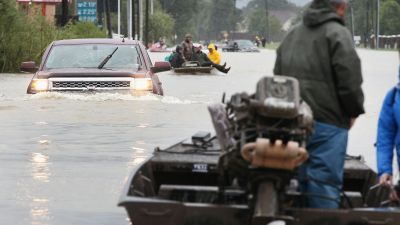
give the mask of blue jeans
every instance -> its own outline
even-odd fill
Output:
[[[307,148],[310,157],[299,169],[300,187],[300,191],[305,194],[305,206],[313,208],[338,208],[340,201],[340,195],[342,187],[344,164],[347,146],[348,134],[348,130],[324,123],[315,122],[315,131],[308,141]]]

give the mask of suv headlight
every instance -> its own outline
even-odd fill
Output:
[[[48,89],[49,83],[48,79],[35,79],[31,81],[33,82],[32,83],[31,86],[32,90],[37,91],[47,91]]]
[[[135,78],[134,81],[131,81],[130,85],[132,89],[143,91],[152,90],[153,88],[153,86],[151,78]]]

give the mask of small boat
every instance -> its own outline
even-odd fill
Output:
[[[164,53],[171,52],[171,51],[167,49],[157,48],[150,48],[149,51],[155,53]]]
[[[206,67],[204,67],[200,66],[199,62],[192,61],[188,61],[183,64],[182,67],[173,69],[175,73],[182,74],[211,74],[211,72],[214,68],[210,66]]]
[[[218,142],[212,137],[205,148],[200,146],[196,143],[196,138],[192,137],[193,143],[190,139],[178,143],[164,150],[156,148],[153,156],[147,159],[132,172],[124,188],[118,205],[125,207],[131,221],[137,225],[183,225],[187,224],[222,225],[268,224],[269,218],[260,218],[256,221],[249,223],[251,216],[248,197],[245,191],[240,189],[226,190],[222,197],[218,187],[218,174],[217,165],[220,152]],[[286,218],[276,218],[285,221],[289,225],[317,225],[321,224],[334,225],[369,224],[377,224],[396,225],[400,219],[400,208],[369,208],[364,206],[378,206],[384,198],[381,191],[374,191],[374,184],[376,177],[376,173],[363,163],[361,157],[347,157],[345,164],[344,184],[343,191],[346,195],[342,200],[343,209],[335,210],[330,210],[299,208],[288,208],[284,210]],[[295,194],[286,193],[287,195],[296,198]]]
[[[156,42],[158,43],[154,43],[149,49],[150,52],[171,52],[171,51],[167,49],[167,47],[164,42],[160,43],[161,42]]]
[[[299,192],[299,183],[306,179],[321,184],[340,188],[327,181],[322,181],[311,178],[300,178],[296,173],[296,168],[308,159],[308,154],[303,146],[311,133],[313,121],[311,110],[304,101],[300,101],[299,85],[297,79],[281,76],[263,78],[257,83],[256,94],[238,93],[233,95],[228,103],[210,105],[209,110],[216,133],[214,137],[208,132],[199,132],[189,138],[163,150],[156,148],[154,154],[134,169],[123,190],[119,204],[125,208],[133,224],[138,225],[296,225],[398,225],[400,220],[400,208],[389,208],[392,202],[388,201],[390,188],[375,185],[377,174],[364,163],[361,157],[347,157],[344,166],[344,182],[341,192],[341,198],[337,199],[330,196]],[[339,203],[341,209],[318,209],[306,208],[305,198],[309,196]]]

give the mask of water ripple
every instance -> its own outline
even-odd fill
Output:
[[[10,110],[14,110],[19,108],[16,106],[11,105],[7,105],[5,106],[0,106],[0,111]],[[1,100],[1,96],[0,98]]]
[[[32,100],[43,99],[62,99],[82,101],[113,101],[117,100],[128,101],[159,101],[166,104],[197,104],[201,102],[189,100],[182,100],[176,97],[170,96],[158,96],[153,94],[141,95],[136,95],[116,93],[97,93],[93,94],[79,93],[71,93],[49,92],[45,92],[43,93],[39,93],[34,95],[28,96],[28,99],[34,99]]]

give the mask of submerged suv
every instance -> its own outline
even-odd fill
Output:
[[[154,67],[144,46],[138,41],[123,39],[72,39],[56,41],[50,44],[44,53],[40,66],[37,69],[34,62],[22,62],[20,70],[26,72],[36,72],[33,77],[27,89],[27,93],[32,94],[49,91],[101,91],[118,90],[134,92],[151,92],[159,95],[163,95],[162,84],[156,74],[158,72],[166,71],[171,69],[169,62],[156,62]]]
[[[222,51],[229,52],[260,52],[260,51],[257,46],[253,45],[255,44],[249,40],[230,40],[232,41],[228,41],[228,43],[224,46],[222,47]]]

